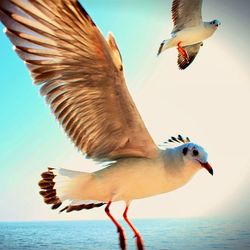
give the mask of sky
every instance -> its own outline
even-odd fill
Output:
[[[130,91],[147,127],[157,144],[174,135],[182,134],[188,136],[195,142],[203,146],[209,152],[209,161],[215,172],[213,178],[205,171],[200,171],[185,187],[170,193],[132,202],[129,215],[134,218],[213,216],[222,216],[249,219],[250,203],[249,199],[250,181],[250,159],[249,148],[250,134],[249,129],[250,125],[249,110],[250,104],[249,47],[248,43],[250,38],[249,29],[250,18],[248,12],[250,5],[249,1],[203,0],[203,20],[219,19],[222,24],[211,39],[205,42],[193,64],[186,71],[179,71],[176,62],[177,53],[175,49],[169,50],[157,57],[156,55],[160,42],[168,37],[172,29],[170,9],[171,1],[158,0],[134,1],[89,1],[80,1],[106,37],[109,30],[114,34],[119,48],[122,55],[127,82]],[[0,221],[18,220],[22,221],[33,220],[104,219],[105,215],[102,208],[70,214],[58,214],[43,203],[37,183],[40,178],[40,173],[50,166],[86,171],[93,171],[97,169],[92,162],[85,160],[66,136],[54,118],[42,97],[39,96],[39,89],[33,85],[27,69],[23,63],[12,50],[12,46],[4,34],[0,31],[0,112],[1,116],[0,133]],[[112,210],[116,216],[121,217],[124,203],[113,204]]]

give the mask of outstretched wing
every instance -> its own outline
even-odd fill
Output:
[[[174,27],[172,33],[176,32],[185,28],[199,25],[202,21],[201,11],[202,7],[202,0],[173,0],[172,7],[172,18],[174,25]]]
[[[198,43],[193,45],[185,46],[184,45],[183,50],[184,48],[188,56],[188,60],[185,58],[179,53],[178,56],[178,61],[177,61],[179,68],[183,70],[189,66],[193,61],[198,53],[200,48],[203,44],[202,42]]]
[[[41,94],[45,96],[52,111],[78,149],[97,160],[110,159],[116,159],[122,157],[153,157],[156,152],[156,147],[144,124],[126,87],[120,54],[114,39],[111,33],[106,41],[88,14],[76,0],[0,0],[0,19],[7,28],[6,33],[13,44],[17,53],[25,62],[30,71],[35,84],[41,85]]]

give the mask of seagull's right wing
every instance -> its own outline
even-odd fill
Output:
[[[200,47],[204,44],[201,42],[193,45],[185,46],[183,48],[186,52],[188,56],[188,61],[184,58],[183,57],[179,52],[178,56],[178,61],[177,61],[179,68],[183,70],[184,69],[188,67],[193,61],[197,55],[199,51]]]
[[[202,0],[173,0],[172,7],[172,18],[174,25],[174,27],[172,33],[174,33],[185,28],[199,25],[202,21],[201,11],[202,7]]]
[[[153,157],[156,153],[157,148],[147,130],[126,87],[121,58],[115,40],[111,34],[106,41],[90,17],[77,0],[0,0],[0,19],[6,27],[6,32],[11,41],[15,45],[15,49],[18,54],[25,62],[32,75],[35,84],[41,84],[41,90],[56,117],[78,149],[97,160],[106,159],[110,160],[122,157]]]

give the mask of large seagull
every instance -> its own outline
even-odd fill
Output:
[[[173,29],[171,33],[171,38],[163,41],[160,46],[158,51],[158,55],[167,49],[172,48],[177,46],[178,52],[178,60],[177,62],[180,69],[185,69],[191,64],[198,53],[201,46],[203,46],[203,41],[213,35],[213,34],[217,29],[220,24],[219,20],[215,20],[208,22],[203,22],[201,13],[202,5],[202,0],[174,0],[172,4],[172,18],[174,25]]]
[[[100,163],[107,163],[107,167],[95,172],[81,172],[58,168],[50,168],[41,175],[43,179],[38,183],[41,189],[40,193],[44,198],[44,202],[52,205],[52,209],[60,209],[67,212],[89,209],[105,205],[105,211],[118,229],[120,249],[126,249],[126,240],[124,230],[110,212],[110,204],[117,201],[124,201],[126,205],[123,216],[135,235],[138,250],[144,249],[142,237],[127,217],[129,206],[132,200],[143,198],[171,191],[180,187],[187,183],[198,170],[205,169],[212,175],[213,171],[207,160],[207,153],[202,147],[181,136],[173,137],[168,141],[179,143],[174,147],[158,148],[148,132],[126,87],[121,56],[114,38],[110,32],[106,40],[90,17],[77,0],[31,0],[0,0],[0,19],[6,27],[5,31],[10,40],[14,45],[15,50],[27,66],[32,76],[34,83],[41,86],[41,94],[45,97],[52,111],[77,148],[89,157]]]

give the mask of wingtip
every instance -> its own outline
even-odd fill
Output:
[[[157,57],[158,56],[162,53],[162,46],[164,45],[161,45],[157,53]]]
[[[187,68],[183,68],[179,66],[178,65],[178,69],[181,71],[185,70]]]
[[[160,45],[159,50],[158,48],[157,56],[159,56],[161,54],[163,46],[164,46],[164,42],[163,41]]]

